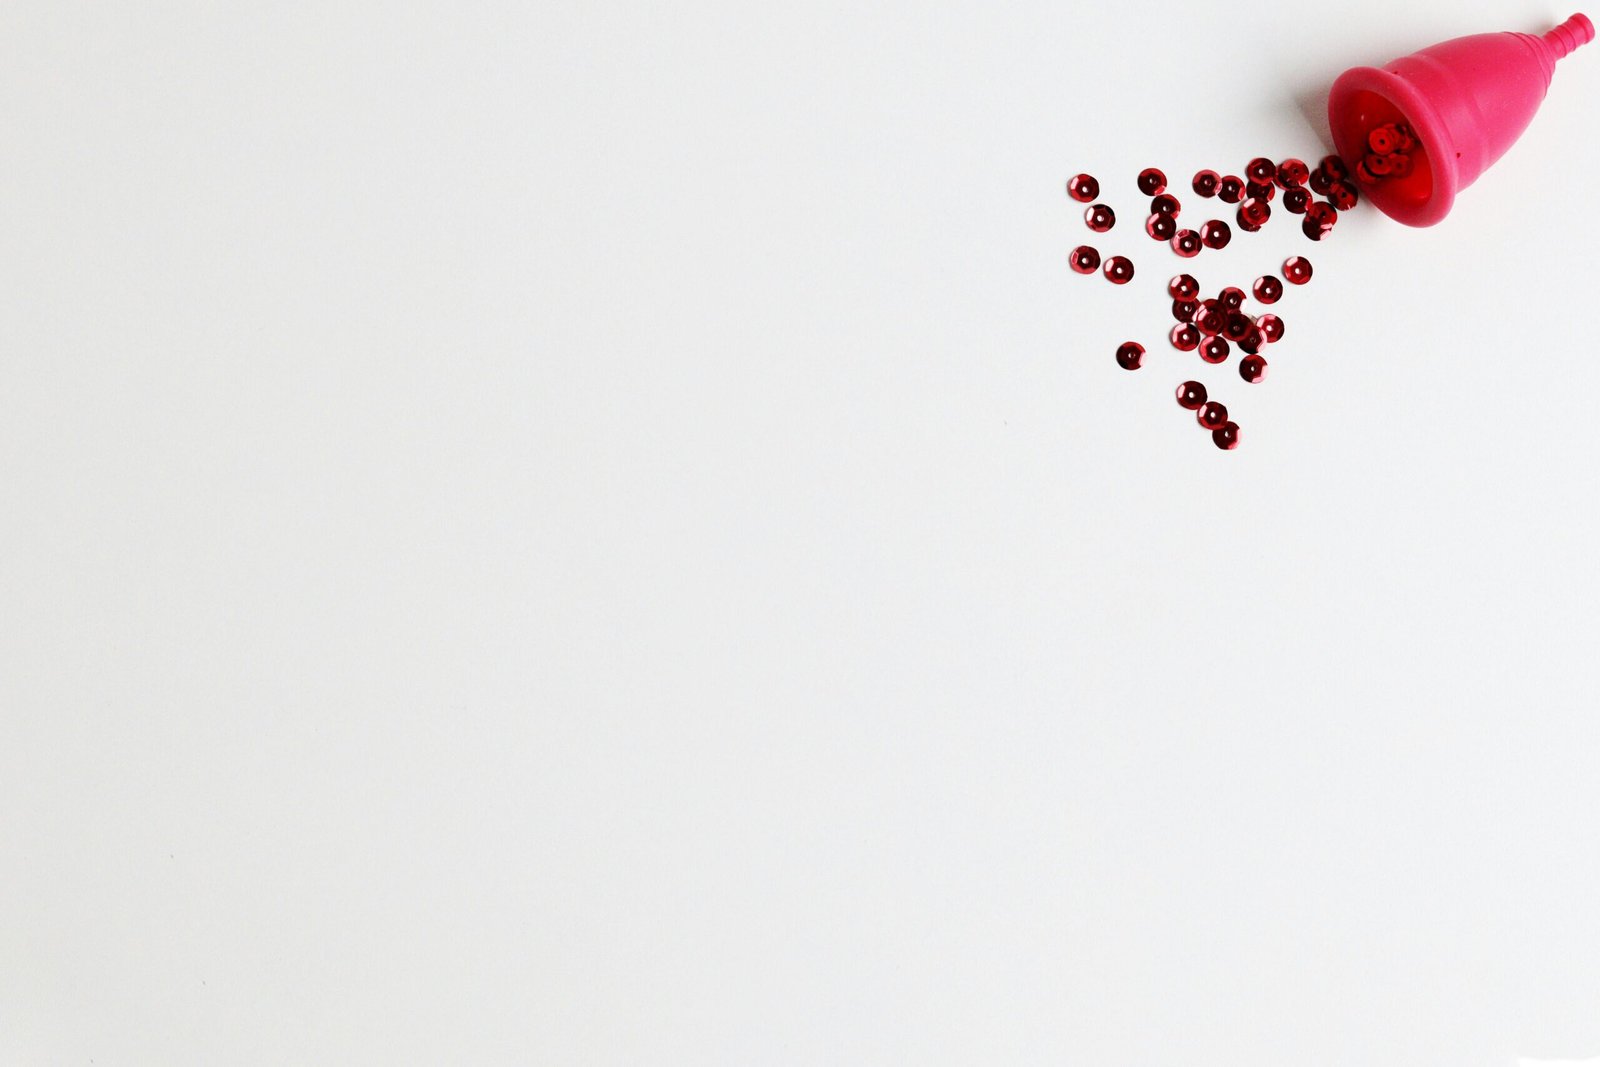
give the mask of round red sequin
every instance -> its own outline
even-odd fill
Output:
[[[1163,192],[1166,186],[1166,177],[1162,171],[1156,168],[1148,168],[1140,172],[1138,179],[1138,187],[1143,194],[1152,197]]]
[[[1321,195],[1326,195],[1335,179],[1323,170],[1319,169],[1312,172],[1308,181],[1308,186],[1312,192]]]
[[[1397,149],[1399,142],[1393,123],[1383,127],[1376,128],[1369,132],[1367,140],[1368,146],[1374,153],[1385,155]]]
[[[1275,178],[1277,169],[1271,160],[1265,157],[1256,157],[1249,162],[1246,168],[1246,175],[1249,180],[1258,183],[1272,182]]]
[[[1232,312],[1238,311],[1242,306],[1246,295],[1243,290],[1237,287],[1230,286],[1223,289],[1218,296],[1218,303],[1225,311]]]
[[[1337,210],[1332,204],[1325,202],[1315,202],[1307,206],[1306,219],[1326,228],[1331,228],[1338,220]]]
[[[1191,229],[1182,229],[1175,234],[1171,240],[1171,246],[1178,255],[1185,258],[1191,258],[1198,254],[1202,246],[1201,238]]]
[[[1275,343],[1283,337],[1284,331],[1283,321],[1277,315],[1269,313],[1261,316],[1256,320],[1256,325],[1267,343]]]
[[[1091,230],[1102,233],[1110,230],[1115,224],[1115,213],[1110,207],[1104,204],[1094,204],[1085,210],[1085,222]]]
[[[1208,393],[1204,385],[1197,381],[1190,380],[1182,383],[1177,387],[1176,398],[1180,407],[1192,411],[1197,410],[1206,402]]]
[[[1117,349],[1116,356],[1117,363],[1125,370],[1134,370],[1139,368],[1142,364],[1145,353],[1144,347],[1138,343],[1129,341],[1124,343]]]
[[[1267,367],[1267,361],[1259,355],[1252,354],[1246,356],[1240,361],[1239,368],[1240,375],[1243,380],[1253,384],[1261,382],[1266,377]]]
[[[1145,227],[1147,234],[1155,239],[1165,241],[1170,240],[1176,232],[1177,224],[1171,215],[1157,212],[1148,217]]]
[[[1259,183],[1252,181],[1246,184],[1246,197],[1269,203],[1273,200],[1276,194],[1276,185],[1272,182]]]
[[[1213,249],[1220,249],[1226,247],[1231,240],[1232,233],[1231,228],[1224,220],[1211,220],[1202,225],[1200,236],[1203,244],[1207,247]]]
[[[1241,338],[1236,342],[1241,350],[1250,355],[1257,354],[1265,343],[1265,339],[1260,330],[1252,323]]]
[[[1399,179],[1407,176],[1411,173],[1413,164],[1410,156],[1402,153],[1394,153],[1387,157],[1392,177]]]
[[[1256,300],[1264,304],[1272,304],[1277,302],[1283,294],[1283,283],[1274,275],[1264,275],[1256,280],[1253,286],[1252,291]]]
[[[1208,363],[1217,364],[1226,360],[1230,352],[1230,347],[1226,339],[1219,336],[1210,336],[1205,339],[1200,346],[1200,354],[1202,359]]]
[[[1228,420],[1228,411],[1224,405],[1215,401],[1207,401],[1197,411],[1197,420],[1202,427],[1208,430],[1215,430],[1223,426]]]
[[[1279,163],[1275,176],[1278,183],[1286,191],[1291,188],[1304,185],[1309,177],[1309,168],[1302,160],[1295,158],[1288,158]]]
[[[1198,346],[1201,339],[1200,331],[1194,325],[1187,323],[1179,323],[1172,328],[1169,334],[1169,339],[1172,346],[1180,351],[1194,351]]]
[[[1114,283],[1119,285],[1127,283],[1134,275],[1134,267],[1130,260],[1122,256],[1114,256],[1105,261],[1104,272],[1105,276]]]
[[[1330,178],[1336,181],[1349,177],[1349,172],[1342,158],[1336,154],[1326,156],[1320,163],[1318,169],[1328,174]]]
[[[1095,178],[1087,174],[1078,174],[1069,180],[1067,184],[1068,193],[1071,198],[1080,202],[1088,203],[1096,199],[1099,194],[1099,184]]]
[[[1221,426],[1213,430],[1212,435],[1213,442],[1219,449],[1232,450],[1238,446],[1240,435],[1240,430],[1237,424],[1231,421],[1227,421]]]
[[[1292,214],[1304,214],[1310,202],[1310,193],[1305,189],[1297,186],[1286,189],[1283,194],[1282,203],[1284,208]]]
[[[1227,203],[1235,204],[1243,199],[1245,183],[1240,177],[1230,175],[1222,178],[1218,187],[1218,197]]]
[[[1226,324],[1226,312],[1213,301],[1208,300],[1203,302],[1192,319],[1193,323],[1207,336],[1214,336],[1221,333]]]
[[[1253,325],[1251,318],[1240,311],[1234,311],[1227,314],[1222,336],[1229,341],[1238,342],[1244,339],[1248,334]]]
[[[1303,285],[1311,279],[1313,272],[1313,267],[1309,260],[1301,256],[1295,256],[1286,260],[1283,265],[1282,272],[1285,279],[1292,284]]]
[[[1308,215],[1302,221],[1301,228],[1305,236],[1314,241],[1320,241],[1331,231],[1331,227],[1321,225]]]
[[[1238,214],[1241,225],[1248,221],[1250,228],[1259,229],[1271,216],[1271,207],[1265,200],[1253,197],[1246,200],[1240,205]]]
[[[1193,298],[1177,298],[1172,301],[1171,309],[1174,319],[1181,323],[1190,323],[1199,309],[1198,303]]]
[[[1217,194],[1220,178],[1216,172],[1211,170],[1202,170],[1196,173],[1192,181],[1193,192],[1204,198],[1211,198]]]
[[[1199,283],[1193,276],[1186,273],[1181,273],[1170,280],[1168,286],[1168,294],[1175,299],[1192,299],[1198,296],[1199,290]]]
[[[1167,193],[1162,193],[1152,198],[1151,205],[1152,212],[1166,214],[1176,218],[1180,214],[1181,204],[1175,196]]]
[[[1084,245],[1074,248],[1070,255],[1069,260],[1072,269],[1076,272],[1082,274],[1092,274],[1100,267],[1100,256],[1097,250],[1090,246]]]
[[[1337,211],[1348,211],[1354,208],[1359,200],[1359,195],[1354,186],[1342,181],[1338,181],[1332,184],[1328,193],[1329,201]]]

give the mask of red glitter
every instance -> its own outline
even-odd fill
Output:
[[[1105,276],[1114,283],[1119,285],[1126,284],[1134,275],[1134,267],[1130,260],[1123,256],[1113,256],[1105,262],[1104,271]]]
[[[1272,275],[1264,275],[1256,280],[1252,289],[1253,294],[1257,301],[1264,304],[1272,304],[1277,302],[1283,294],[1283,284],[1278,278]]]
[[[1124,343],[1117,349],[1116,356],[1117,363],[1125,370],[1137,370],[1142,364],[1145,353],[1144,347],[1138,343],[1129,341]]]
[[[1156,168],[1147,168],[1138,175],[1138,187],[1143,194],[1152,197],[1163,192],[1166,186],[1166,177],[1162,171]]]
[[[1180,384],[1176,391],[1176,396],[1179,406],[1187,410],[1198,410],[1207,400],[1207,390],[1202,383],[1191,380]]]
[[[1087,174],[1078,174],[1069,180],[1067,184],[1067,191],[1071,198],[1080,202],[1088,203],[1096,199],[1099,194],[1099,184],[1095,178]]]

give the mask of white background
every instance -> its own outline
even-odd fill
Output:
[[[1470,1067],[1600,1051],[1600,861],[1595,602],[1600,601],[1595,228],[1600,47],[1566,59],[1530,133],[1430,231],[1406,230],[1362,209],[1314,246],[1284,217],[1191,265],[1208,289],[1249,280],[1304,250],[1318,273],[1278,307],[1289,328],[1261,387],[1166,348],[1164,280],[1181,262],[1142,235],[1133,175],[1321,152],[1321,97],[1336,72],[1472,31],[1545,29],[1570,11],[1535,3],[1127,4],[84,3],[13,0],[0,7],[0,1052],[5,1064],[1311,1064]],[[1123,220],[1101,247],[1133,254],[1140,275],[1123,289],[1069,272],[1065,253],[1087,235],[1063,180],[1094,172]],[[1219,453],[1170,395],[1199,369],[1245,428],[1240,450]],[[1136,375],[1111,360],[1129,336],[1152,349]]]

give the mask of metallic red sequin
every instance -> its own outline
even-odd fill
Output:
[[[1175,218],[1180,214],[1181,204],[1175,196],[1167,193],[1163,193],[1154,197],[1151,202],[1151,212],[1167,214]]]
[[[1252,323],[1247,329],[1242,337],[1238,339],[1237,344],[1242,351],[1250,355],[1256,354],[1266,342],[1262,332]]]
[[[1175,298],[1172,303],[1171,309],[1174,319],[1181,323],[1190,323],[1199,309],[1198,302],[1191,298]]]
[[[1251,198],[1244,201],[1239,207],[1238,218],[1240,225],[1248,229],[1257,230],[1271,217],[1271,207],[1267,202],[1258,198]]]
[[[1119,285],[1127,283],[1134,275],[1134,267],[1130,260],[1122,256],[1113,256],[1105,262],[1104,271],[1105,276],[1114,283]]]
[[[1145,353],[1144,347],[1138,343],[1129,341],[1124,343],[1117,349],[1116,356],[1117,363],[1125,370],[1134,370],[1139,368],[1142,364]]]
[[[1330,229],[1338,220],[1337,210],[1332,204],[1324,202],[1314,202],[1308,206],[1306,215],[1307,219]]]
[[[1152,197],[1163,192],[1166,186],[1166,177],[1162,171],[1156,168],[1148,168],[1140,172],[1138,179],[1138,187],[1143,194]]]
[[[1310,193],[1305,189],[1297,186],[1286,189],[1283,194],[1282,203],[1284,208],[1292,214],[1304,214],[1310,202]]]
[[[1330,178],[1336,181],[1345,179],[1349,177],[1349,172],[1342,158],[1337,155],[1328,155],[1319,163],[1319,170],[1327,173]]]
[[[1335,179],[1323,170],[1319,169],[1312,173],[1308,181],[1309,188],[1314,193],[1321,195],[1326,195]]]
[[[1373,129],[1368,133],[1367,143],[1371,151],[1380,155],[1386,155],[1397,150],[1399,141],[1394,125],[1390,125]]]
[[[1218,305],[1216,301],[1208,300],[1203,302],[1191,321],[1207,336],[1214,336],[1221,333],[1226,324],[1226,318],[1227,312]]]
[[[1198,346],[1201,339],[1200,331],[1194,325],[1187,323],[1179,323],[1172,328],[1169,334],[1169,339],[1172,346],[1180,351],[1194,351]]]
[[[1268,183],[1273,181],[1276,176],[1277,169],[1271,160],[1265,157],[1256,157],[1249,162],[1246,168],[1246,175],[1249,180],[1258,183]]]
[[[1203,244],[1198,234],[1189,229],[1182,229],[1175,234],[1171,241],[1171,246],[1178,255],[1185,258],[1191,258],[1198,254]]]
[[[1272,304],[1277,302],[1283,294],[1283,283],[1274,275],[1264,275],[1256,280],[1252,289],[1253,295],[1258,302],[1265,304]]]
[[[1265,378],[1267,371],[1267,361],[1259,355],[1251,354],[1240,360],[1239,371],[1241,378],[1245,381],[1253,384],[1261,382]]]
[[[1101,260],[1098,251],[1091,246],[1083,245],[1075,248],[1070,254],[1069,261],[1072,268],[1075,272],[1082,274],[1091,274],[1099,269]]]
[[[1243,290],[1237,287],[1230,286],[1222,289],[1217,298],[1219,306],[1227,312],[1234,312],[1241,309],[1246,295]]]
[[[1245,192],[1247,197],[1270,203],[1276,195],[1276,185],[1272,182],[1259,183],[1253,181],[1247,182]]]
[[[1203,341],[1199,349],[1202,360],[1214,364],[1223,362],[1227,359],[1230,352],[1230,347],[1227,341],[1219,336],[1210,336]]]
[[[1342,181],[1338,181],[1332,184],[1328,193],[1329,201],[1337,211],[1348,211],[1354,208],[1359,200],[1359,195],[1354,186]]]
[[[1253,325],[1251,318],[1240,311],[1228,312],[1222,335],[1226,340],[1234,342],[1242,341],[1248,334]]]
[[[1168,295],[1176,299],[1192,299],[1198,296],[1199,290],[1199,283],[1193,276],[1186,273],[1181,273],[1170,280],[1168,286]]]
[[[1240,435],[1240,430],[1236,422],[1229,421],[1212,431],[1212,440],[1219,449],[1232,450],[1238,446]]]
[[[1079,174],[1067,181],[1067,191],[1071,198],[1080,202],[1089,203],[1096,199],[1099,194],[1099,183],[1095,178],[1087,174]]]
[[[1216,196],[1221,177],[1213,170],[1202,170],[1196,173],[1192,181],[1193,192],[1204,198],[1210,198]]]
[[[1256,325],[1266,342],[1275,343],[1283,338],[1284,330],[1283,321],[1277,315],[1269,313],[1261,316],[1257,319]]]
[[[1176,398],[1180,407],[1192,411],[1197,410],[1206,402],[1208,394],[1204,384],[1191,380],[1182,383],[1177,387]]]
[[[1197,420],[1202,427],[1208,430],[1215,430],[1223,426],[1228,420],[1228,411],[1224,405],[1215,401],[1207,401],[1197,411]]]
[[[1147,234],[1156,240],[1169,241],[1177,231],[1177,224],[1171,215],[1157,212],[1148,217],[1145,227]]]
[[[1218,195],[1225,203],[1236,204],[1243,200],[1245,183],[1242,179],[1232,175],[1221,178],[1218,188]]]
[[[1108,231],[1115,225],[1115,213],[1110,207],[1104,204],[1094,204],[1085,210],[1085,222],[1091,230],[1101,233]]]
[[[1308,167],[1302,160],[1295,158],[1288,158],[1279,163],[1275,176],[1278,183],[1286,191],[1292,187],[1303,186],[1308,179],[1310,172]]]
[[[1207,247],[1213,249],[1220,249],[1226,247],[1231,240],[1232,233],[1231,228],[1224,220],[1211,220],[1202,225],[1200,236],[1203,244]]]
[[[1314,241],[1321,241],[1332,228],[1320,225],[1308,216],[1302,220],[1301,228],[1305,236]]]
[[[1301,256],[1295,256],[1286,260],[1283,265],[1282,272],[1285,279],[1292,284],[1302,285],[1309,281],[1313,274],[1313,267],[1309,260]]]

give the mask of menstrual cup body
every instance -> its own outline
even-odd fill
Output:
[[[1354,68],[1339,77],[1330,95],[1329,114],[1336,147],[1352,169],[1368,152],[1366,138],[1373,126],[1394,121],[1410,123],[1423,147],[1418,165],[1406,180],[1379,183],[1367,191],[1369,199],[1396,220],[1415,226],[1433,225],[1447,215],[1458,191],[1467,187],[1508,150],[1526,128],[1545,97],[1558,58],[1593,37],[1593,26],[1580,14],[1543,37],[1511,32],[1482,34],[1447,41],[1394,61],[1382,68]]]

